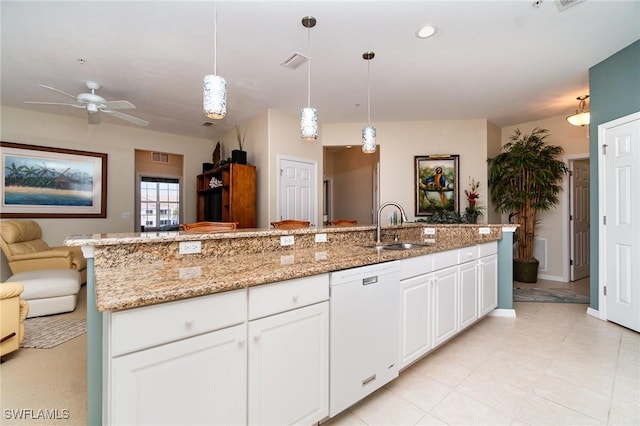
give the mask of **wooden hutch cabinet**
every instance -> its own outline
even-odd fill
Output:
[[[197,176],[197,221],[238,222],[238,228],[256,228],[256,166],[230,163]]]

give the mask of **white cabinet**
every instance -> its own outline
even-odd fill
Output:
[[[432,277],[433,262],[431,254],[407,259],[401,261],[401,287],[402,285],[400,343],[401,347],[400,356],[400,369],[404,368],[431,350],[433,346],[432,313]]]
[[[453,336],[459,331],[458,304],[458,284],[459,274],[457,265],[433,272],[433,299],[434,297],[433,312],[434,347],[439,345]]]
[[[110,419],[108,423],[116,425],[198,425],[202,424],[219,425],[246,425],[246,324],[236,326],[121,356],[112,360],[111,366]]]
[[[151,424],[158,425],[218,424],[223,425],[246,424],[247,375],[246,358],[246,289],[106,314],[107,357],[107,409],[104,415],[104,424],[125,425]]]
[[[475,322],[478,318],[478,272],[476,260],[464,263],[458,266],[459,272],[459,329],[461,330]]]
[[[498,271],[497,242],[484,244],[479,246],[479,258],[478,262],[479,268],[479,315],[482,317],[497,307],[497,291]]]
[[[249,346],[248,377],[248,423],[254,425],[315,424],[328,415],[329,341],[329,286],[327,274],[250,288],[249,295],[249,325],[248,342]]]

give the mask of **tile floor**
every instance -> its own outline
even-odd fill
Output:
[[[640,425],[640,334],[611,323],[586,315],[587,304],[515,303],[517,318],[487,317],[401,373],[400,377],[322,426],[355,425],[607,425]]]

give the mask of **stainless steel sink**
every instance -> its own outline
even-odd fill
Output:
[[[376,249],[381,250],[407,250],[426,247],[428,244],[408,243],[392,243],[390,244],[385,244],[370,246]]]

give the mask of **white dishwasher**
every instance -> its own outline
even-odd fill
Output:
[[[400,281],[400,262],[394,261],[334,272],[330,275],[330,417],[334,416],[398,376],[399,368],[399,339],[401,294]]]

